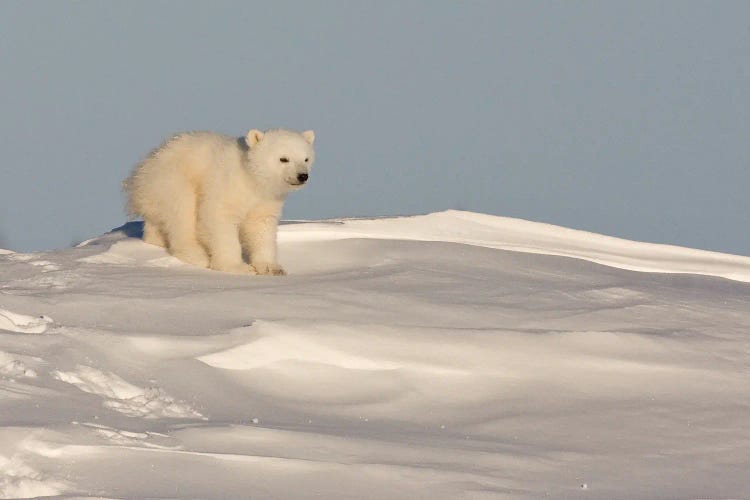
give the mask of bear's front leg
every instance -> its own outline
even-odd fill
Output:
[[[265,210],[257,210],[243,221],[240,232],[242,243],[249,256],[251,265],[258,274],[265,275],[286,275],[285,270],[277,263],[277,232],[279,212],[270,206]]]
[[[208,251],[210,260],[209,268],[220,271],[243,274],[256,274],[255,270],[250,266],[244,263],[242,259],[242,252],[239,240],[238,226],[234,223],[217,207],[205,206],[199,208],[198,219],[198,230],[201,241]]]

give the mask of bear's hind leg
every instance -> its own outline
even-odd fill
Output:
[[[199,210],[198,224],[200,237],[210,256],[210,268],[219,271],[244,274],[255,274],[254,270],[242,260],[242,251],[239,240],[238,226],[227,219],[218,207],[204,203]]]
[[[171,254],[181,260],[197,266],[206,268],[209,264],[208,255],[197,239],[196,230],[196,195],[193,188],[186,182],[182,189],[177,190],[170,201],[168,212],[162,214],[162,228],[166,237],[168,248]],[[179,187],[173,184],[173,188]]]
[[[166,241],[162,232],[158,225],[150,221],[146,220],[144,221],[143,236],[143,242],[162,247],[167,247]]]

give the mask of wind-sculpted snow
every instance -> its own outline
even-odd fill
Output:
[[[169,417],[174,418],[198,418],[202,416],[184,403],[175,401],[158,387],[139,388],[123,380],[115,374],[102,372],[94,368],[85,366],[79,366],[71,372],[57,371],[52,373],[53,377],[60,381],[70,384],[85,392],[107,398],[102,405],[130,416],[149,418]]]
[[[48,324],[52,322],[50,318],[43,316],[33,317],[12,312],[4,309],[0,309],[0,330],[5,330],[20,333],[42,333],[46,331]]]
[[[346,238],[367,238],[450,242],[524,252],[572,257],[629,270],[668,273],[687,273],[718,276],[750,283],[750,258],[668,245],[637,242],[535,222],[452,210],[428,215],[384,220],[380,219],[343,220],[331,226],[329,221],[322,224],[302,224],[290,227],[284,235],[286,241],[328,240]]]
[[[139,240],[136,222],[67,250],[30,254],[1,253],[0,263],[0,498],[39,496],[137,498],[608,498],[744,498],[750,490],[750,432],[746,423],[750,412],[750,288],[748,258],[620,240],[536,223],[460,212],[447,212],[418,217],[288,224],[281,227],[280,253],[287,277],[239,276],[194,268]]]

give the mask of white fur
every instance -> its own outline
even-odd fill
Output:
[[[278,129],[265,132],[252,130],[243,138],[238,139],[209,132],[193,132],[176,135],[151,152],[145,160],[138,164],[124,185],[127,192],[129,213],[142,216],[144,220],[144,241],[165,247],[175,256],[188,263],[217,270],[240,273],[285,274],[276,257],[276,232],[284,200],[289,192],[301,188],[297,175],[308,174],[314,158],[312,130],[301,133]],[[248,263],[243,262],[243,252],[248,258]]]

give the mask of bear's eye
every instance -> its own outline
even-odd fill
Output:
[[[288,163],[289,161],[290,160],[286,157],[281,157],[280,160],[280,162],[284,163]]]
[[[305,158],[305,160],[303,161],[308,162],[309,160],[309,158]]]

